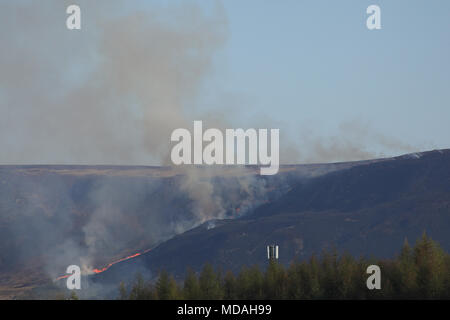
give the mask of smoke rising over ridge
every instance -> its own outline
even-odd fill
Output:
[[[2,152],[0,163],[31,164],[162,164],[167,156],[171,131],[175,128],[189,125],[184,106],[195,101],[198,89],[211,67],[214,52],[222,46],[226,38],[226,21],[218,5],[208,14],[194,5],[159,7],[155,5],[143,11],[130,11],[125,2],[95,1],[79,2],[82,9],[82,30],[70,31],[65,28],[65,9],[68,4],[60,1],[24,2],[20,5],[0,4],[0,18],[3,26],[0,33],[4,49],[0,54],[0,113],[0,148],[9,152]],[[14,29],[14,36],[8,34]]]
[[[162,5],[145,3],[132,7],[125,1],[78,1],[82,11],[82,29],[69,31],[65,28],[66,8],[71,1],[17,1],[0,3],[0,37],[3,49],[0,53],[0,151],[0,164],[99,164],[156,165],[169,163],[170,134],[174,128],[192,128],[193,108],[201,94],[202,84],[215,72],[214,57],[225,45],[229,36],[226,15],[219,2],[214,2],[208,11],[193,3]],[[304,125],[299,118],[299,127],[287,134],[282,123],[275,124],[259,113],[249,125],[256,128],[281,128],[280,163],[323,162],[365,159],[382,155],[367,148],[374,140],[385,149],[397,153],[418,151],[412,147],[368,130],[362,135],[356,132],[363,128],[349,130],[346,123],[341,125],[348,128],[337,132],[337,136],[317,138],[313,132],[298,136]],[[223,109],[201,115],[208,127],[231,128],[237,127]],[[219,101],[218,106],[234,108],[233,101]]]

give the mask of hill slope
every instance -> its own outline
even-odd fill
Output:
[[[154,272],[163,268],[182,278],[187,266],[199,270],[204,263],[209,262],[224,269],[238,270],[242,265],[266,264],[266,245],[274,243],[280,245],[280,262],[287,263],[293,259],[303,259],[328,247],[334,246],[341,251],[345,250],[354,255],[371,255],[379,257],[388,257],[397,252],[405,237],[414,241],[424,230],[448,251],[450,247],[450,165],[450,150],[439,150],[387,159],[386,161],[369,162],[306,180],[298,181],[288,192],[277,199],[258,208],[248,216],[233,220],[211,221],[175,237],[142,256],[115,266],[103,274],[97,275],[95,281],[107,282],[135,272],[137,266]]]

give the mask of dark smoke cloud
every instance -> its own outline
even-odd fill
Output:
[[[146,4],[144,10],[132,11],[125,1],[79,1],[82,11],[82,31],[68,31],[65,26],[67,1],[20,1],[0,4],[0,12],[2,49],[0,53],[0,149],[7,151],[0,154],[0,163],[31,164],[158,164],[166,159],[170,145],[170,133],[174,128],[190,126],[189,111],[184,106],[194,103],[202,82],[210,71],[213,55],[226,41],[226,20],[218,4],[209,14],[192,4],[166,7]]]
[[[68,31],[65,26],[66,14],[65,9],[72,1],[22,1],[0,3],[0,39],[2,43],[0,54],[0,148],[0,164],[169,164],[170,133],[177,127],[191,128],[196,104],[202,84],[212,72],[214,55],[225,45],[227,38],[227,20],[221,4],[215,2],[208,12],[192,3],[166,5],[121,1],[77,1],[82,9],[82,31]],[[417,149],[375,132],[355,121],[342,124],[335,136],[318,138],[313,127],[305,132],[302,123],[291,131],[282,123],[277,124],[265,115],[254,115],[252,122],[246,125],[257,128],[281,128],[280,163],[326,162],[365,159],[384,155],[373,150],[373,145],[378,145],[383,150],[394,153],[418,151]],[[205,127],[232,128],[239,126],[239,119],[227,119],[225,110],[236,110],[236,101],[225,99],[199,117],[205,122]]]

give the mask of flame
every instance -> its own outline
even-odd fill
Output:
[[[93,274],[98,274],[103,272],[107,270],[112,266],[118,263],[134,258],[150,251],[152,249],[147,249],[142,252],[139,252],[123,258],[119,259],[108,264],[104,267],[97,269],[99,268],[94,268],[92,271]],[[57,281],[63,279],[64,279],[70,276],[70,274],[66,275],[64,275],[56,278],[55,281]]]
[[[93,272],[96,274],[101,273],[107,270],[113,265],[126,260],[131,259],[135,257],[139,256],[143,253],[135,253],[135,254],[128,256],[112,262],[105,266],[105,267],[98,269],[93,269]]]

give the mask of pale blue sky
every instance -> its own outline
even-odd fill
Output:
[[[316,135],[326,136],[336,134],[336,129],[342,122],[357,121],[370,126],[371,130],[410,145],[417,149],[450,148],[450,1],[364,1],[360,0],[324,1],[266,1],[223,1],[229,25],[229,38],[219,61],[226,63],[216,74],[216,80],[207,85],[208,92],[235,95],[249,114],[260,113],[273,120],[280,119],[285,129],[294,131],[302,127],[312,127]],[[370,31],[366,28],[366,8],[371,4],[378,4],[381,9],[382,30]],[[387,154],[395,154],[397,150],[385,150]],[[383,146],[373,146],[372,149],[382,150]]]
[[[381,134],[418,150],[450,147],[450,1],[442,0],[425,1],[419,0],[288,0],[202,1],[165,0],[128,2],[131,9],[146,5],[175,6],[186,3],[195,3],[207,12],[218,5],[223,8],[228,24],[228,35],[224,48],[216,53],[216,70],[207,80],[197,103],[202,111],[221,112],[229,106],[232,122],[238,125],[254,125],[255,116],[262,118],[262,123],[278,125],[292,136],[302,129],[324,138],[343,133],[338,128],[342,123],[357,122],[367,127],[375,134]],[[366,8],[373,3],[381,7],[382,30],[369,31],[366,26]],[[367,149],[390,154],[402,153],[406,150],[388,150],[379,145],[367,145]]]

